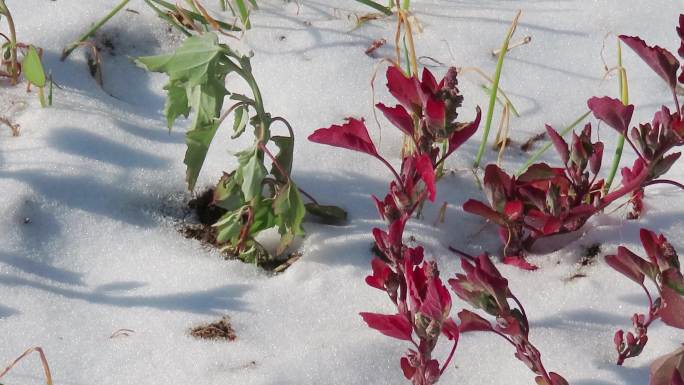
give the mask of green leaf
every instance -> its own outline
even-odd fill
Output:
[[[331,205],[320,205],[313,203],[307,203],[305,206],[306,210],[309,214],[314,215],[320,218],[327,224],[342,224],[346,222],[347,218],[347,212],[343,209],[339,207]]]
[[[253,208],[254,212],[254,216],[252,226],[250,229],[250,234],[257,234],[262,231],[273,227],[277,225],[277,220],[274,214],[272,209],[273,199],[262,199],[264,200],[259,200],[258,204]]]
[[[233,134],[230,138],[234,139],[240,136],[245,130],[246,125],[249,121],[248,106],[241,106],[235,109],[234,115],[235,113],[235,118],[233,126]]]
[[[297,235],[303,235],[304,231],[301,227],[304,217],[306,213],[306,209],[300,195],[297,187],[294,183],[290,181],[281,188],[274,200],[273,205],[273,210],[279,222],[280,226],[279,232],[282,234],[291,233]]]
[[[271,169],[271,174],[275,176],[276,180],[282,183],[287,183],[292,167],[293,160],[294,138],[287,136],[273,136],[271,139],[279,149],[279,151],[275,158],[277,163],[279,164],[288,175],[283,175],[278,167],[274,164]]]
[[[187,118],[190,112],[190,107],[188,103],[187,93],[185,87],[173,84],[169,84],[165,87],[167,91],[167,97],[164,108],[164,114],[167,119],[167,127],[171,130],[174,122],[181,115]]]
[[[28,52],[24,58],[22,64],[22,68],[25,78],[32,84],[38,87],[44,87],[46,83],[46,78],[44,70],[39,56],[34,46],[29,46]]]
[[[244,209],[240,207],[240,209],[228,212],[216,222],[213,226],[218,228],[217,242],[221,243],[225,242],[229,242],[232,244],[234,239],[239,235],[242,225],[241,217]]]
[[[214,204],[226,210],[231,211],[237,209],[245,204],[240,187],[236,180],[234,174],[225,174],[217,184],[214,190]]]
[[[263,157],[258,149],[254,149],[250,156],[245,161],[244,156],[240,160],[240,174],[242,178],[242,191],[244,195],[244,200],[249,201],[255,197],[261,195],[262,181],[267,174],[267,170],[263,164]]]

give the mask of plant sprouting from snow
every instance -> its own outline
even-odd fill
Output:
[[[462,258],[461,263],[464,274],[458,274],[448,282],[457,296],[477,309],[481,309],[491,316],[496,317],[493,323],[473,312],[463,309],[458,315],[460,321],[459,328],[460,332],[483,331],[495,333],[515,347],[515,357],[524,363],[537,376],[535,380],[538,385],[567,385],[568,383],[563,377],[554,372],[548,372],[544,367],[539,350],[529,340],[529,324],[525,310],[520,302],[508,287],[508,281],[500,273],[486,254],[469,259]],[[512,300],[515,306],[511,306],[508,300]]]
[[[190,191],[194,188],[210,145],[221,123],[228,114],[234,113],[233,138],[241,137],[249,123],[254,129],[254,145],[237,153],[238,167],[234,171],[224,174],[215,189],[214,204],[228,211],[215,225],[218,229],[217,242],[226,243],[229,250],[245,261],[261,262],[270,258],[269,253],[253,238],[263,230],[276,227],[280,235],[280,244],[276,253],[281,254],[297,235],[303,235],[302,223],[307,210],[316,215],[345,219],[346,213],[336,207],[320,206],[315,202],[305,205],[298,187],[290,177],[293,159],[294,133],[289,123],[283,117],[274,117],[266,111],[260,90],[253,75],[249,57],[238,53],[219,41],[216,34],[210,32],[197,36],[188,37],[173,54],[138,58],[138,62],[150,71],[167,73],[169,80],[166,86],[167,98],[164,111],[170,129],[178,117],[193,114],[190,127],[186,134],[187,148],[184,161],[187,167],[186,179]],[[251,96],[229,92],[225,87],[226,76],[233,74],[244,80],[252,92]],[[278,121],[288,129],[288,136],[275,136],[271,134],[272,125]],[[234,103],[222,114],[224,100],[228,95]],[[280,151],[274,156],[267,147],[270,142]],[[265,164],[266,156],[272,161],[270,171]]]
[[[457,87],[456,69],[451,68],[439,84],[428,69],[424,69],[421,80],[414,76],[408,77],[399,68],[392,66],[387,69],[387,88],[400,104],[391,108],[379,102],[376,107],[383,112],[390,122],[406,135],[414,146],[414,151],[404,152],[399,172],[378,152],[369,135],[363,120],[349,118],[345,124],[318,129],[309,137],[310,141],[362,152],[375,157],[388,167],[395,179],[389,184],[389,192],[382,200],[373,197],[381,217],[386,223],[388,229],[373,228],[375,244],[380,256],[372,259],[372,274],[365,279],[369,285],[385,292],[397,308],[397,314],[360,313],[368,326],[388,336],[409,342],[412,346],[399,362],[405,377],[415,385],[434,385],[446,369],[456,349],[459,333],[456,323],[449,316],[451,308],[451,296],[440,278],[437,263],[424,261],[424,252],[422,246],[410,247],[403,243],[404,230],[407,222],[426,199],[434,202],[436,194],[435,169],[476,131],[480,120],[479,107],[475,121],[468,123],[456,123],[457,111],[463,99]],[[442,334],[453,344],[449,355],[442,365],[431,355]],[[447,151],[440,157],[439,142],[448,142]]]

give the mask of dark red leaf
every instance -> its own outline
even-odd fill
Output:
[[[352,118],[348,118],[346,123],[342,125],[333,125],[328,128],[322,128],[318,129],[307,138],[311,141],[322,144],[345,148],[365,153],[374,156],[379,156],[375,147],[369,136],[368,132],[363,120],[359,120]]]
[[[402,357],[400,361],[400,365],[403,373],[406,379],[412,379],[416,371],[415,367],[411,366],[409,359],[406,357]]]
[[[398,314],[392,315],[388,315],[373,313],[362,312],[360,314],[369,327],[378,331],[384,335],[402,340],[411,341],[412,328],[411,324],[404,315]]]
[[[401,69],[391,65],[386,72],[387,82],[387,87],[390,93],[405,107],[410,110],[413,110],[417,107],[422,106],[422,101],[419,81],[414,77],[408,78]]]
[[[476,116],[475,120],[465,125],[459,129],[453,132],[449,138],[449,144],[447,154],[447,156],[457,149],[471,137],[475,134],[479,126],[481,118],[481,110],[479,106],[476,109]]]
[[[451,309],[451,297],[447,289],[438,277],[432,277],[427,283],[427,290],[419,311],[432,319],[441,321],[443,318],[447,317]]]
[[[427,89],[431,94],[435,94],[438,90],[439,85],[433,75],[428,69],[427,67],[424,67],[422,74],[421,80],[421,84],[424,89]]]
[[[607,97],[593,97],[588,100],[587,105],[597,119],[601,120],[625,136],[628,130],[634,109],[634,105],[628,105],[626,106],[618,99]]]
[[[533,271],[539,269],[536,265],[529,263],[524,257],[520,256],[505,256],[503,259],[503,263],[505,264],[514,266],[524,270]]]
[[[599,173],[601,167],[603,154],[604,146],[602,142],[597,142],[592,145],[593,149],[592,148],[593,152],[589,159],[589,163],[591,172],[595,175]]]
[[[473,214],[478,215],[487,219],[494,223],[504,226],[506,225],[506,221],[502,215],[485,204],[479,201],[473,199],[469,199],[468,201],[464,203],[463,208],[464,211]]]
[[[432,162],[430,158],[427,154],[422,154],[417,158],[415,167],[425,185],[428,192],[428,198],[430,201],[434,201],[436,196],[436,178],[435,173]]]
[[[508,219],[510,221],[514,221],[518,219],[523,213],[524,206],[522,201],[516,200],[507,202],[504,208],[504,214]]]
[[[657,234],[647,229],[643,228],[640,231],[640,239],[644,249],[652,263],[657,265],[661,253],[659,251],[659,240]]]
[[[404,107],[400,105],[396,105],[395,107],[388,107],[382,103],[377,103],[376,107],[383,112],[384,116],[394,125],[407,135],[413,137],[414,133],[414,129],[413,120],[409,114]]]
[[[662,78],[667,82],[670,89],[674,90],[677,83],[676,73],[679,68],[679,63],[675,56],[667,50],[656,45],[652,47],[648,46],[643,40],[637,37],[622,35],[618,37],[627,45],[631,48]]]
[[[662,296],[663,306],[661,309],[660,313],[662,321],[667,325],[681,329],[684,329],[684,297],[669,287],[665,285],[662,290]]]
[[[557,169],[551,167],[545,163],[537,163],[532,165],[522,174],[517,179],[519,182],[528,183],[549,180],[556,178],[558,175]]]
[[[557,132],[554,128],[547,124],[545,125],[547,133],[554,147],[561,157],[563,164],[567,164],[569,160],[569,148],[567,143]]]
[[[454,341],[458,341],[460,332],[459,328],[455,321],[451,318],[447,318],[442,325],[442,332],[449,340]]]
[[[433,97],[429,97],[426,104],[425,110],[425,114],[427,118],[428,126],[435,132],[439,132],[439,130],[443,130],[445,128],[446,120],[446,107],[444,102]]]
[[[472,331],[492,331],[493,328],[490,322],[473,312],[467,310],[463,310],[458,313],[458,317],[460,321],[459,328],[460,332],[464,333]]]
[[[605,258],[607,264],[620,273],[639,284],[643,284],[645,277],[637,261],[642,259],[623,246],[619,246],[617,255],[607,255]]]

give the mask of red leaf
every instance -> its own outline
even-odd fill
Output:
[[[446,107],[444,102],[436,99],[430,96],[427,101],[425,109],[425,113],[427,117],[428,125],[434,132],[445,129],[446,117]]]
[[[593,149],[592,150],[592,154],[589,159],[589,163],[591,172],[595,175],[599,172],[601,167],[603,154],[604,146],[602,142],[597,142],[592,145]]]
[[[629,105],[625,106],[619,99],[607,97],[593,97],[588,100],[587,105],[597,119],[601,120],[625,136],[628,130],[634,109],[634,105]]]
[[[558,169],[550,167],[547,163],[537,163],[532,165],[522,174],[516,179],[520,182],[527,183],[551,180],[555,178],[559,175]],[[561,172],[564,170],[560,168]]]
[[[679,68],[679,61],[669,51],[656,45],[652,47],[648,46],[643,40],[638,37],[620,35],[619,38],[634,51],[662,78],[667,82],[670,89],[675,90],[677,82],[676,73]]]
[[[503,263],[505,264],[514,266],[524,270],[533,271],[539,269],[536,265],[529,263],[524,257],[518,256],[505,256],[503,259]]]
[[[451,309],[451,297],[447,289],[438,277],[432,277],[427,284],[427,290],[419,311],[434,320],[441,320],[447,317]]]
[[[460,325],[459,328],[460,332],[464,333],[472,331],[491,331],[493,330],[492,326],[490,322],[473,312],[467,310],[463,310],[458,313],[458,317],[460,321]]]
[[[387,79],[387,87],[390,93],[405,107],[410,110],[414,110],[416,106],[421,107],[422,103],[420,85],[418,81],[415,77],[407,78],[403,71],[395,66],[392,66],[388,68],[386,75]]]
[[[382,103],[379,103],[375,106],[382,111],[384,115],[391,123],[397,127],[408,136],[413,137],[414,135],[414,129],[413,120],[409,114],[404,107],[400,105],[396,105],[395,107],[388,107]]]
[[[563,164],[567,164],[569,160],[569,148],[567,143],[557,132],[554,128],[553,129],[549,124],[545,125],[547,133],[554,147],[561,157]]]
[[[664,305],[660,312],[662,321],[667,325],[681,329],[684,329],[684,298],[668,286],[664,286],[662,292],[662,298]]]
[[[469,199],[463,206],[463,211],[480,216],[502,226],[506,226],[506,222],[501,214],[495,211],[485,204],[479,201],[473,199]]]
[[[376,257],[371,261],[371,265],[373,274],[366,277],[365,281],[369,286],[374,287],[381,290],[385,290],[385,284],[390,275],[392,271],[386,263],[380,259]]]
[[[508,220],[513,221],[517,220],[523,213],[524,206],[522,201],[517,200],[508,202],[507,202],[504,208],[504,213],[508,219]]]
[[[421,79],[421,86],[432,94],[437,93],[439,85],[433,75],[428,69],[427,67],[424,67]]]
[[[458,341],[459,337],[460,331],[458,326],[452,318],[447,318],[442,325],[442,332],[449,340],[454,341]]]
[[[458,130],[454,131],[449,138],[449,145],[447,153],[447,156],[457,149],[471,137],[477,130],[479,126],[481,118],[481,110],[479,106],[476,109],[476,116],[475,120],[467,124]]]
[[[412,326],[405,316],[400,314],[390,315],[362,312],[360,314],[369,327],[378,331],[384,335],[402,340],[411,341]]]
[[[352,118],[348,118],[346,123],[342,125],[333,125],[328,128],[322,128],[318,129],[307,138],[313,142],[344,148],[361,152],[377,157],[379,156],[375,147],[369,136],[367,129],[363,121]]]
[[[605,258],[607,264],[614,269],[625,276],[639,284],[643,284],[645,276],[641,269],[637,260],[642,260],[642,259],[623,246],[619,246],[617,255],[607,255]],[[645,260],[642,261],[647,263]]]
[[[640,239],[644,249],[652,263],[657,265],[658,263],[660,253],[659,250],[659,240],[657,234],[647,229],[643,228],[640,231]]]
[[[414,375],[416,371],[415,367],[411,366],[409,359],[406,357],[402,357],[400,361],[400,365],[403,373],[406,378],[410,380]]]
[[[430,201],[434,201],[436,196],[436,178],[434,168],[431,160],[427,154],[422,154],[417,158],[415,167],[424,183],[428,192],[428,198]]]
[[[679,50],[678,48],[678,53],[680,57],[684,58],[684,14],[680,14],[679,17],[679,26],[675,28],[681,41],[680,46]],[[684,77],[684,71],[680,76],[680,82],[682,82],[681,78]]]

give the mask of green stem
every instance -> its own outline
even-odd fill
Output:
[[[484,129],[483,136],[473,167],[477,169],[479,167],[481,159],[483,155],[488,141],[488,137],[491,126],[497,96],[498,88],[504,60],[510,40],[515,30],[521,11],[518,11],[512,23],[502,44],[499,55],[493,80],[492,89],[493,90],[490,94],[489,104]]]
[[[246,29],[250,29],[251,28],[251,24],[249,18],[249,12],[246,5],[243,0],[235,0],[238,10],[241,21]]]
[[[44,87],[38,87],[38,94],[40,103],[42,108],[46,108],[48,104],[47,104],[44,92]]]
[[[391,9],[375,2],[371,0],[355,0],[358,2],[364,4],[377,10],[383,13],[388,16],[389,16],[393,15]]]
[[[11,80],[12,85],[18,84],[19,68],[17,52],[17,42],[15,25],[11,14],[8,7],[6,5],[4,0],[0,0],[0,14],[4,14],[7,19],[10,36],[10,60],[11,66],[10,70]]]
[[[143,0],[158,16],[160,18],[165,21],[185,35],[187,37],[191,36],[191,33],[174,19],[169,16],[158,8],[149,0]]]
[[[518,176],[525,172],[529,166],[533,164],[538,158],[552,146],[552,144],[549,140],[545,145],[532,155],[524,165],[516,171],[516,176]],[[573,129],[588,117],[591,111],[587,111],[572,123],[568,126],[563,129],[560,133],[561,137],[565,135]]]
[[[610,172],[603,189],[603,195],[607,194],[613,181],[620,163],[625,141],[625,135],[620,134]],[[625,105],[629,104],[629,95],[626,71],[622,65],[621,45],[618,39],[618,66],[619,80],[620,100]]]
[[[130,0],[122,0],[119,4],[114,7],[107,15],[96,23],[87,31],[82,35],[75,41],[66,46],[63,52],[61,58],[62,61],[66,59],[79,45],[90,37],[100,28],[116,14],[125,6],[129,3]]]

